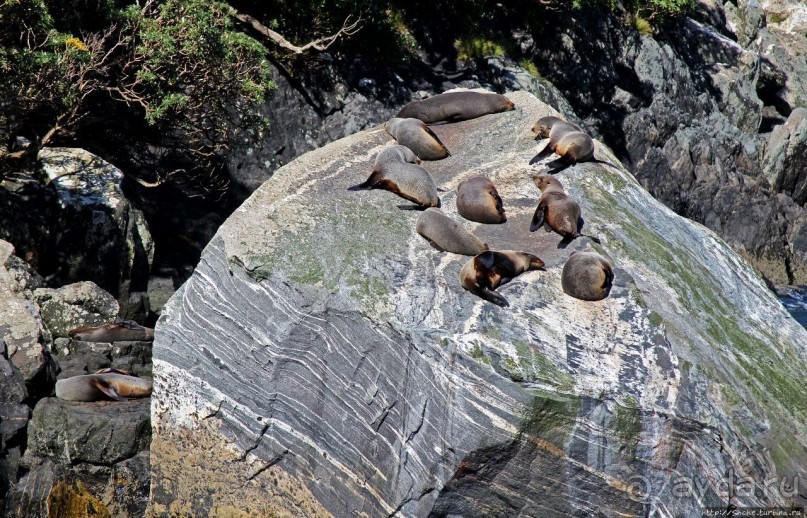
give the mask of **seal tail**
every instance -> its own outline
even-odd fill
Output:
[[[607,165],[615,169],[619,169],[619,167],[609,162],[600,160],[595,158],[594,158],[590,161],[593,162],[602,164]]]
[[[530,160],[529,165],[533,165],[541,160],[546,157],[552,154],[554,151],[550,146],[548,142],[543,149]]]

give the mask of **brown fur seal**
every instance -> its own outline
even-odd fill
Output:
[[[498,94],[468,91],[442,93],[425,99],[413,101],[404,106],[396,116],[400,118],[415,118],[429,124],[440,122],[456,122],[476,118],[484,115],[506,111],[514,110],[514,104],[506,96]]]
[[[560,181],[553,177],[544,175],[533,176],[534,183],[541,190],[542,194],[530,225],[530,231],[533,232],[544,226],[547,231],[553,230],[564,238],[558,246],[563,248],[574,239],[581,236],[588,237],[598,244],[600,239],[579,232],[582,220],[580,208],[577,202],[566,194]]]
[[[391,119],[385,125],[386,130],[400,145],[404,145],[414,152],[420,159],[427,160],[437,160],[442,159],[450,155],[446,147],[426,124],[417,119],[411,118],[396,118]]]
[[[508,301],[501,295],[495,291],[497,287],[508,282],[518,275],[526,271],[541,269],[545,263],[536,256],[528,253],[509,250],[502,251],[487,251],[477,255],[466,262],[460,273],[460,282],[464,289],[488,301],[503,307],[509,306]]]
[[[81,375],[57,381],[55,388],[56,397],[66,400],[77,401],[96,401],[105,397],[120,401],[125,401],[130,398],[150,397],[152,390],[152,382],[147,380],[113,371],[99,372],[97,374]]]
[[[430,173],[426,169],[416,164],[419,160],[410,149],[401,145],[396,145],[385,148],[377,155],[373,171],[366,182],[347,188],[352,191],[374,189],[382,189],[393,193],[416,204],[419,208],[434,207],[440,207],[440,201],[437,191],[437,187]]]
[[[439,208],[429,208],[419,216],[416,226],[416,231],[436,248],[449,252],[464,255],[476,255],[489,249],[488,245],[484,243],[466,229],[462,224],[443,213]]]
[[[576,131],[583,132],[583,129],[579,126],[554,116],[544,116],[546,117],[541,117],[530,130],[540,138],[549,138],[552,128],[556,128],[556,132],[563,131]]]
[[[81,327],[70,330],[67,334],[73,339],[82,341],[93,342],[106,342],[110,343],[120,341],[152,341],[154,338],[154,329],[144,327],[132,322],[121,322],[95,326]]]
[[[549,137],[549,141],[542,150],[531,159],[529,164],[533,165],[553,153],[559,154],[559,158],[548,164],[551,169],[549,174],[555,174],[574,164],[584,162],[592,162],[601,163],[616,168],[616,166],[608,162],[599,160],[594,157],[595,147],[593,139],[577,125],[552,116],[543,117],[533,126],[532,131],[537,134],[537,138],[544,138]]]
[[[493,183],[487,178],[481,175],[472,177],[460,183],[457,188],[457,196],[456,203],[459,214],[468,220],[481,223],[496,224],[503,223],[507,221],[502,199],[499,195]]]
[[[597,301],[607,297],[611,289],[614,276],[611,263],[589,246],[582,251],[575,251],[571,253],[562,270],[562,288],[565,293],[575,298],[587,301]]]

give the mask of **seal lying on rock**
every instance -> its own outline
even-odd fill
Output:
[[[460,281],[463,288],[472,293],[488,301],[503,307],[509,306],[509,302],[501,295],[495,291],[497,287],[508,282],[523,272],[540,269],[544,266],[544,262],[535,255],[523,252],[508,250],[501,251],[486,251],[468,260],[462,268],[460,274]]]
[[[597,301],[607,297],[611,289],[614,276],[611,263],[599,254],[589,245],[585,250],[572,252],[564,265],[562,272],[562,288],[565,293],[575,298],[587,301]]]
[[[457,186],[457,197],[456,202],[458,214],[471,221],[490,224],[499,224],[507,221],[502,200],[493,184],[487,177],[479,175],[463,181]]]
[[[594,158],[595,149],[594,140],[577,125],[552,116],[543,117],[533,126],[532,131],[537,134],[536,139],[549,137],[549,141],[540,152],[531,159],[529,163],[531,165],[556,152],[560,157],[547,165],[551,168],[550,173],[555,174],[572,165],[583,162],[592,162],[601,163],[616,168],[614,164]]]
[[[125,401],[129,398],[138,398],[151,396],[153,382],[110,369],[105,369],[95,374],[81,375],[56,381],[55,390],[56,398],[73,401],[95,401],[106,398],[110,398],[119,401]]]
[[[151,328],[144,327],[132,322],[121,322],[95,326],[81,327],[70,330],[67,334],[73,339],[82,341],[93,342],[106,342],[110,343],[120,341],[152,341],[154,338],[154,330]]]
[[[386,130],[399,144],[407,147],[413,151],[415,155],[424,160],[437,160],[442,159],[450,155],[450,154],[445,146],[428,126],[420,120],[412,118],[398,118],[396,117],[389,120],[385,125]]]
[[[443,213],[439,208],[428,208],[419,216],[416,226],[416,231],[436,248],[453,253],[472,256],[488,250],[488,246],[467,230],[462,224]]]
[[[411,150],[401,145],[396,145],[384,149],[377,155],[373,171],[366,182],[347,188],[352,191],[375,189],[382,189],[393,193],[416,204],[419,208],[440,207],[440,202],[437,187],[430,173],[425,169],[417,164],[418,160]]]
[[[580,233],[581,213],[578,203],[566,194],[560,181],[554,177],[543,175],[533,176],[533,181],[542,192],[539,202],[531,222],[530,231],[534,232],[542,226],[548,231],[553,230],[564,238],[558,246],[562,248],[574,239],[581,236],[588,237],[597,243],[601,242],[598,238]]]
[[[515,105],[504,95],[471,91],[461,91],[444,93],[421,100],[413,101],[404,106],[396,116],[400,118],[415,118],[429,124],[440,122],[453,122],[467,120],[489,114],[513,110]]]

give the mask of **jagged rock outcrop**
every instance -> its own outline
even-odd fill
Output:
[[[208,514],[459,515],[693,515],[704,506],[775,506],[791,504],[799,498],[782,483],[807,476],[807,389],[801,381],[807,360],[807,332],[790,317],[750,266],[709,230],[677,216],[654,200],[627,172],[593,164],[576,165],[559,175],[569,193],[581,203],[587,231],[601,236],[599,250],[617,266],[611,296],[595,304],[564,296],[559,276],[568,251],[585,246],[581,239],[566,250],[557,249],[558,235],[527,231],[539,194],[529,178],[535,170],[526,164],[537,150],[529,126],[552,110],[525,92],[515,92],[517,110],[433,128],[453,156],[427,165],[442,189],[443,210],[456,217],[454,188],[462,179],[481,172],[494,180],[509,215],[505,225],[467,225],[494,248],[526,250],[544,258],[546,270],[522,275],[500,290],[512,306],[502,310],[462,290],[457,275],[467,258],[436,251],[414,231],[418,212],[399,210],[400,200],[386,191],[348,192],[345,188],[367,178],[375,155],[391,139],[379,126],[309,153],[280,170],[225,223],[205,250],[193,277],[170,299],[156,330],[154,365],[151,512],[156,515]],[[616,162],[610,150],[598,144],[599,157]]]
[[[145,293],[154,252],[152,240],[142,213],[128,202],[121,188],[123,172],[98,157],[82,149],[62,148],[44,148],[38,153],[43,172],[55,187],[57,208],[48,227],[53,239],[50,252],[58,258],[52,272],[47,272],[57,285],[80,281],[92,281],[116,297],[124,311],[131,305],[139,305],[137,298],[131,299],[132,293]]]
[[[530,28],[535,36],[549,33],[531,51],[539,70],[563,93],[583,122],[621,156],[645,188],[674,211],[708,226],[754,264],[774,284],[807,284],[807,209],[783,184],[770,183],[767,178],[789,175],[777,162],[766,161],[766,148],[776,145],[777,136],[768,133],[800,106],[804,108],[807,95],[807,41],[793,27],[799,25],[804,8],[798,1],[758,2],[754,0],[724,3],[703,0],[690,19],[685,16],[666,25],[658,25],[652,37],[626,27],[613,15],[586,8],[563,17],[550,13]]]

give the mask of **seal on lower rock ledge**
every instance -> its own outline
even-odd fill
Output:
[[[105,369],[94,374],[74,376],[56,382],[55,393],[56,397],[65,400],[90,402],[108,398],[118,401],[126,401],[130,398],[140,398],[150,396],[152,391],[152,382],[148,380],[129,375],[115,370]]]
[[[495,291],[497,287],[506,283],[522,273],[543,268],[545,264],[538,256],[524,252],[508,250],[500,251],[486,251],[468,260],[460,271],[460,282],[464,289],[490,302],[503,307],[508,307],[509,303],[502,295]]]
[[[154,329],[145,327],[133,322],[119,322],[96,326],[91,326],[75,328],[69,331],[68,335],[75,340],[90,342],[105,342],[109,343],[121,341],[152,341],[154,338]]]

